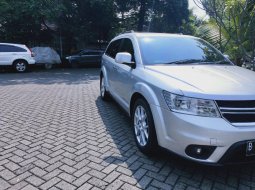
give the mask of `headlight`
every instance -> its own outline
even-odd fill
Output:
[[[210,100],[206,100],[202,99],[191,98],[183,96],[173,94],[166,91],[163,91],[163,95],[166,102],[170,110],[175,112],[187,114],[200,116],[207,117],[220,117],[220,114],[216,105],[214,101]]]

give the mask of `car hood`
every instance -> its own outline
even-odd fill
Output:
[[[255,74],[254,72],[240,67],[234,66],[203,65],[170,65],[168,66],[146,66],[145,68],[152,72],[160,78],[168,78],[170,83],[172,83],[168,85],[175,85],[175,87],[182,91],[184,95],[196,97],[197,96],[205,98],[230,99],[255,99]]]

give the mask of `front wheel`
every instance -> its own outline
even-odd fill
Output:
[[[149,105],[144,99],[140,98],[135,102],[134,107],[132,114],[133,128],[136,143],[141,152],[145,154],[150,155],[156,152],[158,146],[154,122],[151,110]]]
[[[101,76],[100,83],[100,93],[102,100],[107,101],[110,99],[110,95],[108,91],[106,89],[105,77],[103,76]]]
[[[22,73],[26,72],[28,69],[28,65],[26,61],[22,60],[19,60],[14,63],[14,68],[17,72]]]

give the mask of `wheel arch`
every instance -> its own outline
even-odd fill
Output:
[[[159,105],[159,102],[157,97],[152,88],[150,88],[147,84],[141,83],[137,83],[134,88],[134,91],[131,97],[129,106],[130,108],[129,113],[130,117],[132,114],[132,109],[133,111],[134,102],[139,98],[143,98],[150,106],[150,104]]]
[[[28,66],[28,61],[25,59],[20,58],[18,59],[13,60],[12,65],[14,66],[16,62],[20,61],[24,61]]]
[[[103,75],[105,79],[105,85],[107,90],[109,90],[109,85],[108,76],[106,70],[106,69],[103,65],[100,72],[100,83]]]

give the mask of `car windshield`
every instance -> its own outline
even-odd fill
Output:
[[[184,37],[162,36],[149,36],[145,37],[138,37],[143,61],[145,65],[153,65],[176,64],[217,64],[232,65],[232,63],[227,59],[217,50],[211,45],[203,40],[195,38]]]

